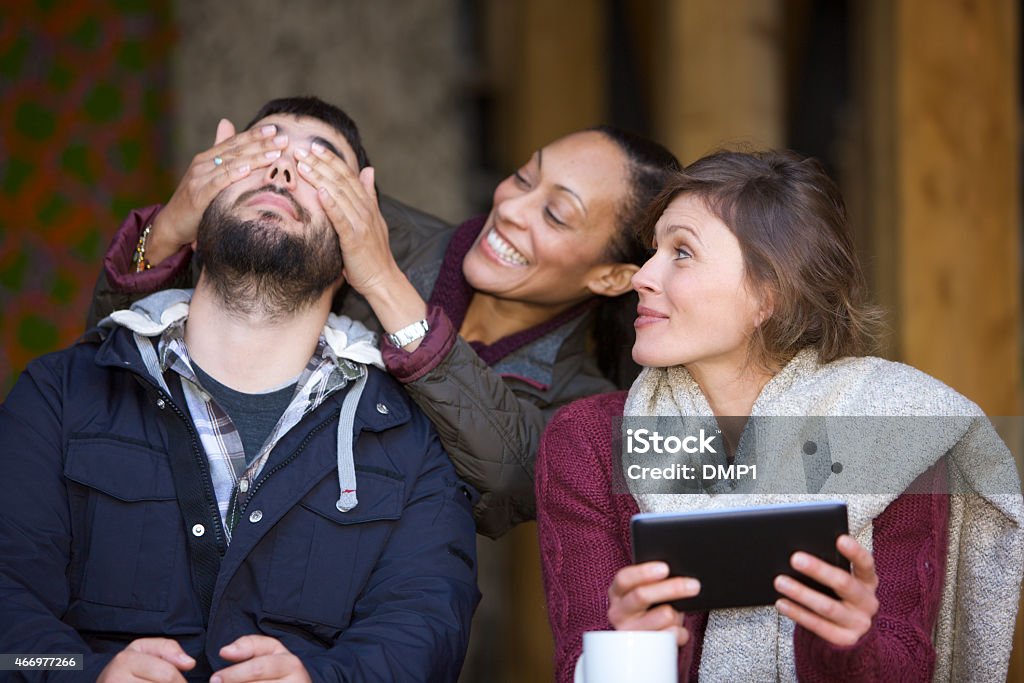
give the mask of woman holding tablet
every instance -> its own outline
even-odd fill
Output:
[[[582,632],[592,630],[674,630],[680,647],[680,681],[840,680],[849,681],[1005,680],[1024,559],[1024,508],[1012,459],[977,406],[940,382],[908,366],[869,356],[877,319],[847,230],[844,204],[835,185],[816,162],[790,153],[719,153],[700,159],[680,173],[652,206],[642,230],[655,252],[632,280],[640,298],[633,356],[645,369],[628,392],[584,399],[558,412],[544,436],[537,464],[538,521],[550,618],[555,637],[558,681],[570,681],[580,653]],[[669,577],[665,563],[631,564],[629,525],[633,513],[698,510],[813,499],[809,492],[848,504],[850,534],[839,537],[836,549],[851,563],[850,573],[802,552],[791,556],[792,570],[833,590],[834,597],[782,576],[774,580],[779,599],[772,605],[682,614],[662,603],[699,594],[700,584],[690,577]],[[756,420],[772,416],[855,416],[899,420],[872,454],[831,443],[832,466],[815,486],[800,476],[783,492],[747,487],[742,494],[698,492],[655,493],[631,483],[627,495],[615,493],[613,418],[618,416],[707,417],[717,419],[738,462]],[[782,469],[802,461],[800,452],[767,463]],[[714,547],[699,547],[693,554],[714,554]],[[991,484],[1003,476],[1000,492]],[[971,495],[947,495],[951,488]]]

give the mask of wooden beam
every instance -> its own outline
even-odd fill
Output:
[[[895,336],[892,355],[942,379],[995,415],[1018,414],[1021,409],[1021,264],[1017,11],[1015,0],[937,4],[922,0],[872,0],[858,5],[860,88],[863,140],[861,184],[851,211],[869,237],[874,264],[873,277],[880,301],[890,310]]]
[[[496,102],[495,113],[502,159],[511,168],[523,163],[541,146],[567,133],[604,122],[606,112],[607,84],[604,54],[606,26],[606,14],[603,0],[521,0],[511,3],[504,0],[489,0],[486,13],[490,69],[495,78]]]
[[[658,40],[659,68],[655,101],[655,120],[658,139],[675,152],[683,163],[688,163],[720,147],[741,144],[757,147],[778,147],[784,145],[783,22],[782,6],[778,0],[666,0],[663,4]]]
[[[951,384],[993,414],[1017,414],[1020,410],[1020,313],[1021,307],[1019,134],[1016,0],[934,3],[927,0],[903,0],[894,4],[899,40],[895,66],[899,84],[896,103],[899,209],[902,338],[901,355],[909,362]]]

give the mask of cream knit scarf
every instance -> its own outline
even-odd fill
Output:
[[[770,448],[758,441],[758,481],[751,494],[657,494],[632,492],[642,512],[680,511],[825,499],[847,502],[851,534],[870,550],[873,520],[914,480],[947,453],[952,490],[974,492],[951,497],[949,535],[944,589],[933,641],[936,648],[935,681],[1005,680],[1024,565],[1024,508],[1012,456],[978,407],[940,382],[908,366],[875,358],[845,359],[820,366],[813,351],[803,350],[765,386],[753,407],[751,416],[880,416],[900,419],[865,423],[891,425],[885,434],[833,434],[860,424],[855,420],[816,421],[832,449],[832,461],[842,463],[841,474],[829,475],[817,494],[807,493],[799,445],[807,431],[780,437],[777,428]],[[700,665],[700,681],[796,681],[792,622],[770,607],[713,610],[709,616]],[[625,408],[625,416],[712,416],[712,411],[698,385],[684,367],[645,369],[633,384]],[[714,552],[704,547],[695,552]]]

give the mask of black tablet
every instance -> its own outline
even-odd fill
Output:
[[[668,562],[671,576],[695,577],[701,581],[701,592],[695,597],[673,602],[673,606],[682,611],[690,611],[773,604],[779,596],[773,584],[776,575],[787,574],[815,589],[834,596],[831,590],[794,571],[788,561],[795,551],[802,550],[849,571],[850,564],[836,549],[836,539],[848,531],[846,504],[839,502],[815,502],[678,513],[647,513],[633,516],[631,523],[634,563],[658,560]]]

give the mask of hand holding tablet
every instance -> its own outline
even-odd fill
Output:
[[[842,535],[835,546],[852,565],[852,574],[804,553],[796,553],[791,561],[795,569],[833,589],[835,598],[824,595],[786,577],[778,576],[774,585],[784,597],[774,602],[779,612],[837,647],[855,645],[870,628],[880,605],[876,596],[878,580],[872,555],[850,535]]]
[[[835,645],[852,645],[869,629],[879,606],[875,594],[878,582],[871,554],[847,533],[846,509],[843,503],[810,503],[793,505],[749,507],[729,510],[637,515],[633,519],[634,564],[619,571],[610,589],[609,621],[618,629],[674,630],[681,646],[690,637],[684,628],[682,611],[774,604],[782,614]]]

